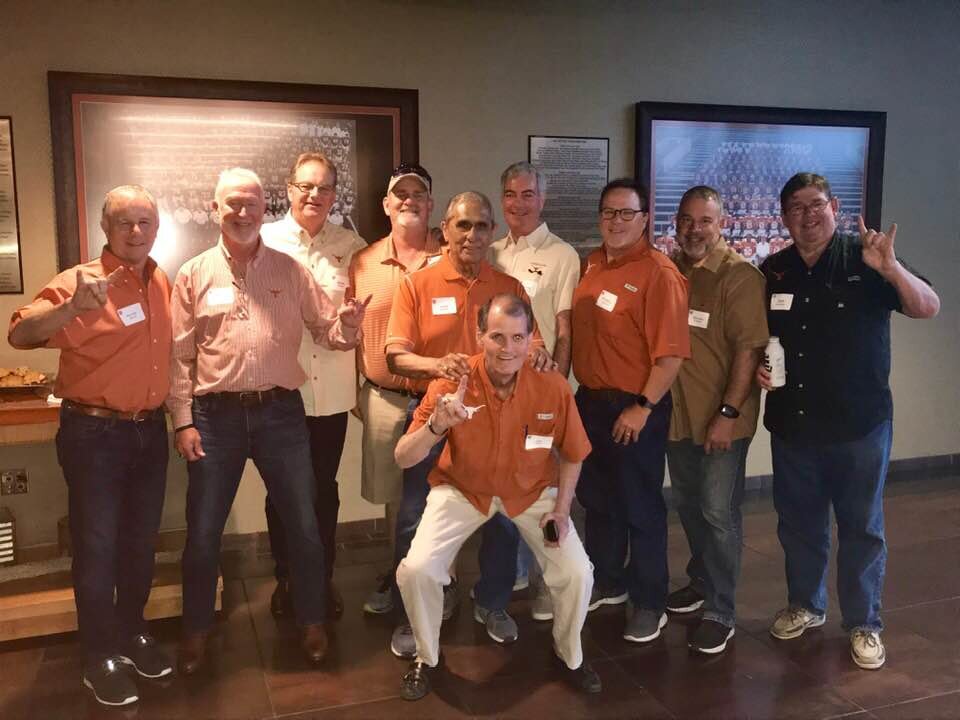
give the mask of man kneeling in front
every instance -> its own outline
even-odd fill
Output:
[[[526,364],[534,323],[531,306],[516,296],[501,293],[493,298],[478,311],[477,334],[482,353],[469,358],[470,372],[457,383],[442,378],[433,381],[394,453],[398,464],[405,469],[421,461],[436,443],[447,442],[429,478],[430,488],[426,508],[409,551],[397,570],[397,581],[416,641],[417,656],[401,683],[401,696],[408,700],[419,700],[431,691],[431,675],[441,664],[439,645],[444,585],[450,581],[448,569],[464,542],[497,511],[511,518],[538,560],[554,604],[553,652],[567,680],[587,693],[601,691],[600,677],[584,662],[580,637],[592,588],[592,566],[568,516],[582,462],[591,449],[566,378],[556,372],[538,373]]]

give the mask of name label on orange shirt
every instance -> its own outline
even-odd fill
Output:
[[[432,299],[432,315],[454,315],[457,313],[456,298],[454,297],[441,297]]]
[[[598,297],[596,301],[597,306],[609,312],[612,312],[618,300],[618,296],[608,291],[603,290]]]
[[[787,311],[791,309],[794,295],[791,293],[773,293],[771,296],[770,309]]]
[[[635,286],[629,283],[625,283],[624,286],[629,291],[634,293],[638,292],[638,288]]]
[[[535,435],[527,435],[525,441],[525,450],[546,449],[551,449],[553,445],[553,436]]]
[[[710,314],[706,312],[690,309],[688,313],[688,325],[694,327],[703,328],[707,328],[708,326]]]
[[[124,326],[129,326],[141,322],[145,320],[145,315],[140,302],[117,309],[118,314]]]
[[[208,307],[233,304],[234,300],[234,292],[232,287],[216,287],[210,289],[206,295],[206,302]]]

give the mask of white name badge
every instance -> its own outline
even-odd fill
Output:
[[[534,280],[523,280],[521,284],[528,295],[531,299],[535,297],[538,289],[538,281]]]
[[[710,314],[706,312],[690,309],[688,313],[688,325],[694,327],[703,328],[707,328],[708,326]]]
[[[553,436],[535,435],[527,435],[525,441],[525,450],[544,449],[551,449],[553,445]]]
[[[596,301],[597,306],[609,312],[612,312],[618,300],[618,296],[608,291],[605,290],[601,292]]]
[[[342,292],[346,290],[349,285],[349,279],[348,274],[341,271],[334,267],[330,267],[324,277],[322,283],[323,289],[331,291],[338,291]]]
[[[206,295],[206,302],[208,307],[226,305],[232,305],[234,301],[234,291],[232,287],[220,287],[216,288],[211,288]]]
[[[635,293],[638,292],[638,288],[635,286],[629,283],[625,283],[624,288],[631,292]]]
[[[537,413],[537,420],[550,420],[554,419],[554,413]]]
[[[145,320],[145,315],[142,307],[140,303],[135,303],[118,309],[118,314],[122,322],[126,326],[136,324]]]
[[[774,293],[771,295],[770,310],[778,310],[787,311],[791,309],[794,295],[791,293]]]
[[[432,298],[432,315],[453,315],[457,313],[456,299],[453,297]]]

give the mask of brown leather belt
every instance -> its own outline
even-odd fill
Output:
[[[72,412],[100,418],[140,422],[148,420],[163,414],[163,408],[161,407],[149,410],[143,410],[135,412],[124,412],[102,407],[83,404],[70,400],[66,399],[62,401],[62,408]]]
[[[195,400],[212,400],[216,402],[226,402],[239,405],[244,407],[264,405],[279,399],[289,394],[298,392],[298,390],[291,390],[281,387],[275,387],[267,390],[259,391],[227,392],[221,392],[209,393],[195,397]]]

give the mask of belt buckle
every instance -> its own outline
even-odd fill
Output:
[[[240,393],[240,402],[241,406],[246,407],[253,406],[261,404],[260,391],[246,391]]]

